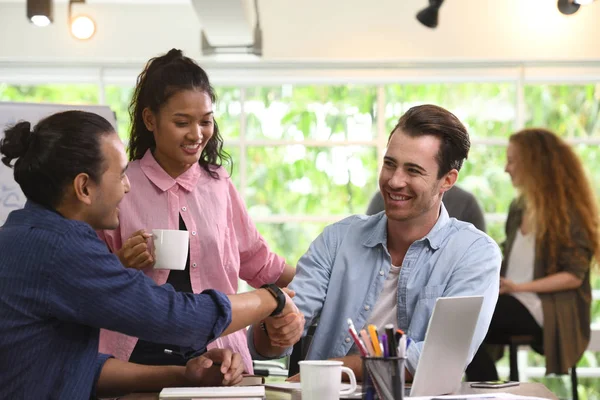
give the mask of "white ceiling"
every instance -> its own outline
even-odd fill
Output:
[[[263,30],[263,60],[340,61],[356,60],[374,62],[386,60],[409,62],[506,61],[600,60],[600,0],[582,8],[575,14],[567,17],[558,12],[555,0],[446,0],[441,8],[439,27],[434,30],[423,27],[415,18],[415,14],[426,5],[427,0],[259,0],[260,19]],[[50,61],[79,60],[89,62],[123,61],[140,62],[174,47],[180,48],[193,57],[201,58],[200,30],[204,29],[215,39],[219,33],[227,40],[245,42],[254,23],[251,0],[193,0],[205,5],[199,8],[192,6],[192,0],[88,0],[87,4],[74,6],[95,18],[98,26],[96,35],[90,41],[80,42],[69,36],[67,25],[66,0],[56,0],[54,24],[45,28],[34,27],[27,20],[25,14],[25,0],[0,0],[0,61]]]

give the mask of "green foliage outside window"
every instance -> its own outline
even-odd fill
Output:
[[[544,127],[552,130],[563,137],[572,138],[600,137],[600,84],[566,85],[526,85],[524,92],[526,106],[526,127]]]
[[[564,138],[581,139],[600,138],[600,84],[585,84],[583,85],[526,85],[524,91],[526,107],[526,127],[546,127]],[[597,196],[600,196],[600,150],[598,144],[590,145],[580,144],[575,147],[584,164]]]
[[[513,130],[515,121],[516,105],[516,85],[508,83],[436,83],[427,84],[386,85],[386,108],[385,116],[388,133],[392,130],[400,116],[411,107],[422,104],[435,104],[450,110],[464,123],[470,134],[471,139],[484,138],[506,138]]]
[[[375,111],[377,87],[371,86],[343,85],[337,86],[314,85],[304,86],[282,85],[284,86],[248,88],[246,92],[245,110],[247,114],[247,139],[272,139],[332,141],[353,140],[367,141],[376,137]]]
[[[53,103],[72,104],[98,104],[99,100],[99,89],[97,85],[89,84],[56,84],[34,85],[13,85],[5,84],[0,82],[0,101],[19,102]]]
[[[247,204],[253,215],[294,214],[323,215],[340,215],[364,213],[367,204],[377,187],[377,158],[375,148],[354,147],[350,146],[341,147],[309,147],[301,145],[280,147],[253,147],[248,149],[248,164],[247,168],[248,184],[245,197]],[[269,162],[277,166],[271,169]]]
[[[127,143],[128,141],[130,125],[129,110],[129,106],[133,92],[133,87],[125,87],[113,85],[107,85],[105,88],[105,94],[106,102],[116,114],[118,134],[122,141]]]
[[[225,140],[230,140],[239,138],[240,133],[241,107],[241,92],[240,88],[234,87],[220,87],[216,89],[217,93],[217,101],[214,108],[215,117],[218,124],[221,135]]]

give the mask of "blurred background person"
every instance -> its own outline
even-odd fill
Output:
[[[503,245],[504,257],[501,273],[500,295],[488,333],[487,339],[520,335],[532,335],[540,345],[538,351],[544,354],[546,359],[546,373],[565,374],[579,359],[589,344],[591,302],[590,267],[593,259],[597,260],[600,252],[598,244],[598,213],[596,201],[580,160],[569,145],[553,133],[544,129],[527,129],[511,135],[508,146],[506,170],[519,194],[511,204],[506,224],[506,240]],[[497,380],[498,376],[490,348],[482,344],[467,371],[469,381]]]

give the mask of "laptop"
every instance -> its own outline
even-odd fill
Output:
[[[434,396],[452,393],[459,389],[467,361],[472,340],[483,301],[483,296],[463,296],[438,298],[428,325],[424,343],[411,388],[407,388],[406,396]]]

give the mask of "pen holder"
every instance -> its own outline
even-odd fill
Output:
[[[404,368],[405,358],[397,357],[390,357],[386,358],[378,357],[362,357],[363,369],[363,400],[403,400],[404,394],[404,381],[405,383]]]

